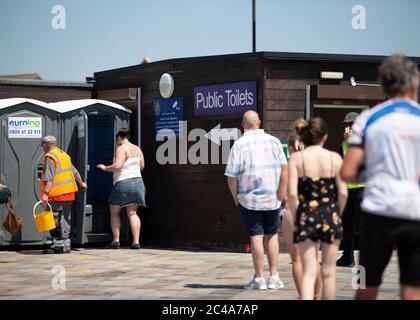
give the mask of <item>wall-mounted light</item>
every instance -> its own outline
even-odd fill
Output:
[[[353,75],[350,79],[350,82],[351,86],[365,86],[378,87],[382,86],[379,84],[362,83],[360,83],[356,82],[355,76],[354,78]]]
[[[163,98],[169,98],[171,97],[174,90],[174,80],[171,74],[165,73],[160,77],[159,87],[160,93]]]
[[[95,83],[96,81],[95,77],[86,77],[86,83]]]
[[[343,72],[324,71],[322,71],[320,75],[320,78],[323,79],[329,79],[340,80],[344,78],[344,76]]]

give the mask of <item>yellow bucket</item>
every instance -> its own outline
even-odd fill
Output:
[[[37,213],[35,213],[35,211],[38,205],[42,204],[41,200],[34,205],[33,210],[33,214],[36,226],[38,231],[41,232],[45,232],[53,229],[57,227],[56,226],[53,213],[50,204],[48,204],[50,210]]]

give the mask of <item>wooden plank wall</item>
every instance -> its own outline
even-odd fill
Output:
[[[32,86],[4,85],[0,85],[0,99],[13,98],[27,98],[39,100],[45,102],[56,102],[65,100],[82,99],[87,99],[91,98],[91,88],[86,88],[82,87],[78,88],[72,87],[64,87],[42,86]]]
[[[220,123],[222,127],[240,127],[241,115],[202,117],[195,117],[193,111],[193,88],[199,86],[233,82],[258,80],[258,111],[263,120],[263,129],[284,141],[293,131],[293,122],[298,118],[304,116],[306,85],[319,84],[319,71],[344,71],[346,77],[355,72],[359,81],[373,80],[376,76],[376,67],[352,63],[308,61],[263,61],[259,55],[253,58],[224,59],[209,61],[203,61],[192,59],[161,65],[129,68],[111,73],[103,73],[95,74],[96,80],[95,90],[103,90],[142,87],[142,148],[145,154],[146,166],[144,176],[147,192],[147,203],[149,207],[140,211],[143,225],[141,238],[142,244],[164,247],[185,247],[242,249],[247,240],[237,209],[232,203],[224,174],[225,165],[200,164],[196,165],[189,164],[159,165],[156,160],[156,150],[163,142],[155,142],[153,135],[153,100],[160,98],[158,87],[160,76],[166,72],[172,73],[175,81],[175,90],[173,96],[184,96],[184,117],[188,122],[188,131],[194,128],[201,128],[208,131]],[[133,128],[138,118],[133,114]],[[129,107],[135,107],[134,100]],[[188,147],[195,143],[189,142]]]
[[[224,174],[225,165],[201,164],[175,164],[159,165],[156,160],[156,150],[163,142],[154,142],[153,131],[153,100],[160,98],[158,87],[160,76],[165,72],[172,73],[175,83],[175,90],[173,96],[182,96],[184,100],[184,118],[188,123],[188,131],[195,128],[200,128],[208,131],[220,123],[222,127],[240,127],[241,115],[202,117],[195,117],[193,110],[193,88],[197,86],[225,83],[258,80],[258,107],[262,111],[263,92],[262,87],[262,69],[261,60],[256,58],[247,60],[214,61],[199,63],[193,61],[173,64],[129,72],[108,78],[97,78],[97,90],[115,88],[142,86],[142,148],[145,155],[146,166],[144,177],[147,193],[147,203],[149,208],[142,210],[141,216],[143,224],[141,239],[145,245],[169,247],[229,248],[241,250],[247,241],[237,208],[233,205]],[[195,143],[188,142],[188,148]]]
[[[304,117],[305,107],[305,101],[306,85],[314,83],[316,81],[299,80],[267,79],[265,80],[264,100],[264,127],[267,132],[275,136],[281,140],[288,140],[289,135],[293,132],[293,122],[300,117]]]
[[[265,66],[264,111],[264,125],[267,132],[275,136],[285,142],[293,132],[293,127],[294,121],[300,117],[304,117],[305,111],[306,85],[314,85],[318,83],[317,76],[312,80],[310,72],[301,69],[301,64],[297,64],[292,62],[280,62],[266,61]]]
[[[344,61],[273,61],[267,60],[264,65],[264,77],[265,81],[264,90],[264,125],[267,132],[272,134],[282,140],[287,140],[290,134],[294,132],[293,127],[294,121],[300,117],[304,117],[305,113],[306,85],[319,85],[320,71],[340,71],[344,73],[344,78],[341,84],[349,84],[349,80],[351,76],[355,76],[358,82],[364,82],[375,83],[377,78],[377,64],[373,63],[360,63]]]

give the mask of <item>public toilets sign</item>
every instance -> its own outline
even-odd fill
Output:
[[[198,87],[194,88],[194,110],[195,116],[205,116],[229,114],[239,114],[249,110],[257,110],[257,85],[256,81],[251,81],[247,82],[241,82],[224,84]]]
[[[8,117],[8,138],[42,138],[42,117]]]

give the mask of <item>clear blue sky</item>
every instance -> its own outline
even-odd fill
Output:
[[[154,61],[170,58],[246,52],[251,51],[251,0],[0,0],[0,74],[38,72],[44,79],[83,80],[97,71],[137,64],[147,55]],[[420,57],[420,0],[257,0],[257,51],[266,51],[341,53],[386,55],[397,52]],[[62,5],[66,10],[66,30],[55,30],[50,26],[53,15],[51,11],[54,5]],[[352,28],[352,7],[359,4],[366,8],[366,30],[356,30]]]

